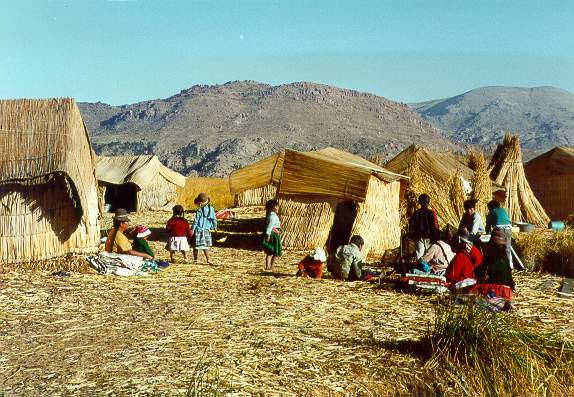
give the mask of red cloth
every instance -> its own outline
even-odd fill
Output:
[[[475,278],[474,269],[482,263],[482,254],[474,245],[469,253],[465,251],[461,252],[457,252],[447,269],[445,275],[447,281],[453,284],[468,278]]]
[[[308,276],[306,277],[321,279],[323,274],[323,264],[321,261],[315,260],[308,256],[301,261],[298,266],[300,275],[303,276]]]
[[[478,284],[473,286],[469,292],[473,294],[488,296],[493,292],[497,297],[501,297],[512,301],[512,289],[506,285],[494,284]]]
[[[168,232],[169,237],[186,237],[191,238],[193,235],[189,224],[187,220],[183,218],[179,217],[172,217],[167,223],[166,228],[167,234]]]
[[[227,209],[223,209],[216,213],[216,219],[232,219],[236,216],[235,215],[231,210]]]

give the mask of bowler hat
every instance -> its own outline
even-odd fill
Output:
[[[129,222],[130,220],[128,216],[128,212],[123,208],[118,208],[116,211],[113,219],[119,221],[125,222]]]

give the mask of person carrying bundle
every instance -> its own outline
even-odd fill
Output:
[[[430,208],[430,198],[428,194],[421,194],[418,199],[418,201],[420,208],[416,210],[410,218],[409,223],[409,231],[416,245],[415,254],[415,258],[418,262],[421,258],[431,245],[431,241],[435,241],[439,239],[440,235],[440,231],[436,212]]]

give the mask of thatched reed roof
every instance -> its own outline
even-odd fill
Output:
[[[525,164],[524,168],[528,179],[542,178],[559,175],[570,175],[574,174],[574,148],[566,147],[555,147],[549,151],[531,160]]]
[[[522,154],[520,146],[520,141],[518,136],[507,134],[497,148],[491,160],[489,167],[490,176],[492,180],[506,188],[507,194],[507,205],[510,218],[514,222],[526,222],[541,226],[545,226],[549,222],[549,218],[544,209],[535,196],[526,177],[522,160]]]
[[[385,164],[385,168],[396,173],[406,174],[416,161],[420,172],[431,176],[438,181],[447,182],[453,174],[459,173],[467,180],[471,180],[474,172],[466,165],[461,157],[451,152],[444,152],[432,151],[414,144],[401,152],[391,160]]]
[[[234,172],[230,176],[230,186],[232,194],[269,185],[279,185],[279,194],[288,195],[312,195],[341,198],[363,202],[365,199],[370,177],[374,175],[379,179],[386,182],[407,179],[405,176],[389,171],[360,157],[344,151],[333,148],[327,148],[322,150],[310,152],[300,152],[287,150],[264,159]]]
[[[0,184],[16,183],[33,185],[45,182],[50,175],[63,174],[70,185],[68,193],[80,215],[94,201],[90,194],[95,182],[94,173],[94,160],[89,137],[78,108],[74,100],[69,98],[38,100],[30,99],[0,100]]]
[[[557,147],[529,161],[524,167],[527,179],[536,196],[548,214],[552,219],[567,220],[568,216],[574,213],[574,148],[562,147]]]
[[[161,176],[169,182],[180,187],[185,187],[186,180],[184,176],[168,168],[161,163],[157,156],[153,155],[140,155],[138,156],[109,156],[111,157],[100,156],[97,158],[96,175],[98,181],[117,185],[129,183],[133,183],[141,189],[145,189],[157,176]]]

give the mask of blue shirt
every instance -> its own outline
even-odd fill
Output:
[[[194,232],[201,230],[211,230],[217,228],[217,221],[214,208],[208,204],[198,208],[195,217],[193,228]]]
[[[489,212],[486,219],[486,232],[488,233],[495,227],[499,225],[511,225],[511,222],[507,212],[503,207],[499,207],[491,210]]]

